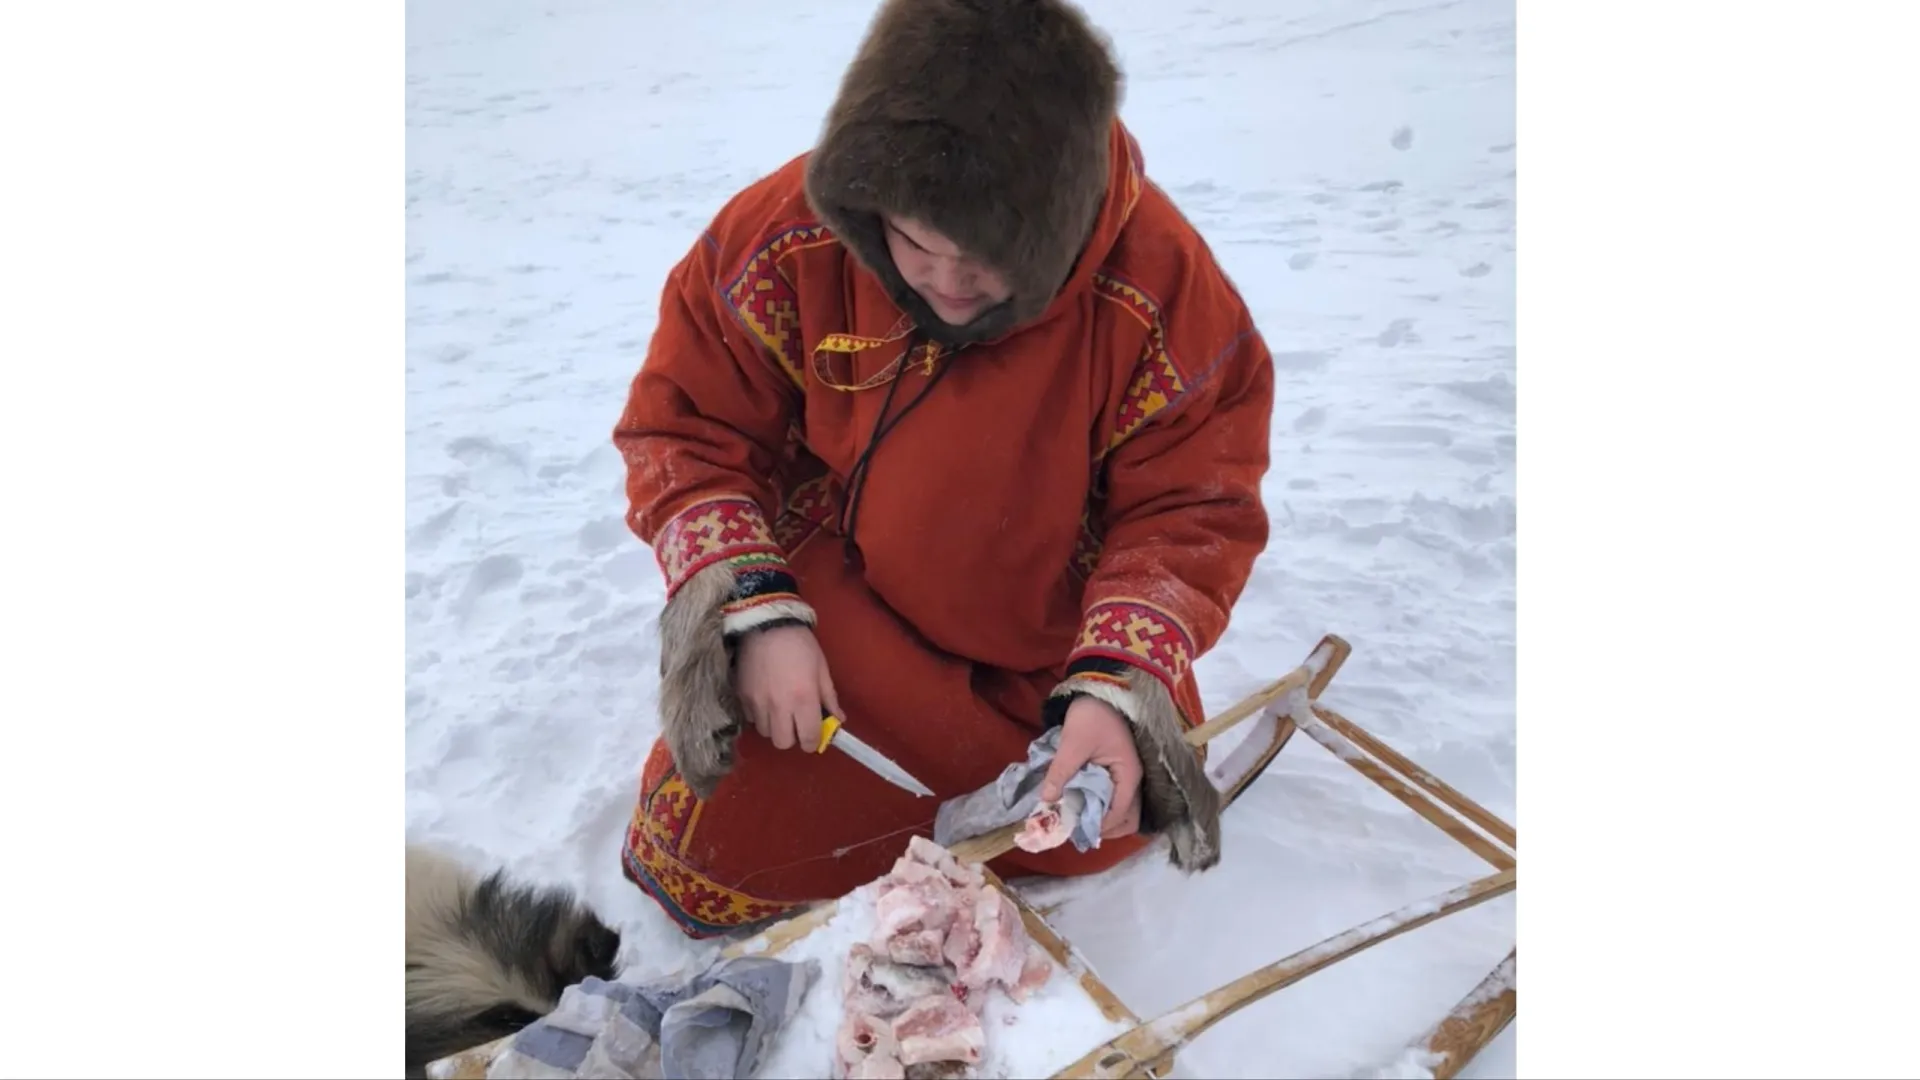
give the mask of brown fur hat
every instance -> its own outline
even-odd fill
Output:
[[[1122,90],[1121,74],[1104,38],[1068,0],[884,0],[843,81],[807,167],[807,195],[814,211],[864,265],[879,277],[903,309],[934,337],[954,343],[994,337],[1041,314],[1059,292],[1091,232],[1108,188],[1109,141]],[[1005,275],[1014,295],[962,328],[946,326],[904,282],[887,252],[882,214],[914,218]]]

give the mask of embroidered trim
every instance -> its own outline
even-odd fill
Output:
[[[836,242],[824,225],[808,224],[788,228],[775,235],[749,257],[739,273],[722,290],[725,300],[740,322],[764,345],[796,388],[804,388],[803,358],[805,350],[801,337],[798,292],[778,266],[781,260],[792,252]]]
[[[782,562],[783,557],[757,504],[750,499],[728,496],[703,501],[681,511],[661,529],[652,546],[666,582],[669,600],[692,575],[717,561],[747,556],[768,557],[768,562]]]
[[[835,529],[841,492],[838,480],[829,472],[795,485],[787,498],[786,503],[772,530],[775,540],[790,559],[809,540],[823,528],[831,532]]]
[[[1101,453],[1102,458],[1115,450],[1156,415],[1173,405],[1187,394],[1190,383],[1168,347],[1166,324],[1161,304],[1144,291],[1106,271],[1094,274],[1095,294],[1117,304],[1148,331],[1142,353],[1136,362],[1132,379],[1115,417],[1114,428]]]
[[[1194,652],[1193,637],[1178,618],[1155,605],[1133,598],[1111,598],[1089,608],[1079,640],[1069,658],[1069,675],[1088,670],[1076,665],[1085,660],[1102,659],[1126,663],[1154,674],[1177,699],[1176,689],[1188,673]]]
[[[651,896],[687,935],[697,939],[721,936],[773,920],[803,905],[765,900],[721,885],[691,868],[682,859],[702,805],[676,772],[671,770],[636,807],[622,852],[622,865],[627,877]]]

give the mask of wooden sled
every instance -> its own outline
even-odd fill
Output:
[[[1198,747],[1255,716],[1256,728],[1234,752],[1208,769],[1231,806],[1300,730],[1488,864],[1494,872],[1380,916],[1263,967],[1148,1021],[1138,1016],[1101,980],[1093,966],[1047,923],[1046,917],[986,867],[1013,848],[1016,825],[951,846],[956,857],[975,864],[1018,906],[1029,934],[1073,977],[1106,1018],[1129,1029],[1054,1074],[1054,1078],[1159,1078],[1167,1074],[1178,1051],[1228,1016],[1339,961],[1412,930],[1517,890],[1515,829],[1347,719],[1317,701],[1352,650],[1346,641],[1328,634],[1298,668],[1188,732],[1187,742]],[[1451,1011],[1409,1044],[1408,1051],[1439,1080],[1450,1080],[1511,1022],[1516,1012],[1515,953],[1511,952]],[[827,901],[726,946],[724,956],[776,955],[832,920],[838,903]],[[426,1071],[437,1080],[483,1080],[492,1060],[510,1041],[502,1039],[434,1062]],[[1164,845],[1156,842],[1132,858],[1149,857]]]

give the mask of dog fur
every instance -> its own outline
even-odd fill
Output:
[[[954,344],[995,338],[1041,314],[1059,292],[1088,238],[1108,187],[1110,131],[1122,93],[1122,78],[1106,38],[1066,0],[886,0],[845,74],[806,169],[809,204],[854,256],[884,283],[895,300],[932,338]],[[1013,296],[964,327],[948,326],[904,283],[889,254],[880,214],[910,217],[936,230],[1007,277]]]
[[[613,980],[621,937],[566,889],[512,883],[501,870],[482,877],[449,856],[409,844],[406,869],[406,1077],[424,1077],[428,1062],[510,1035],[557,1007],[562,991],[590,976]]]
[[[1084,694],[1107,703],[1129,721],[1143,769],[1140,789],[1142,834],[1166,833],[1170,847],[1170,860],[1175,867],[1192,873],[1207,870],[1218,864],[1221,856],[1220,818],[1223,808],[1222,794],[1207,775],[1200,754],[1186,742],[1178,711],[1167,688],[1158,678],[1140,668],[1129,668],[1120,686],[1106,678],[1068,677],[1051,693],[1049,705],[1060,710],[1076,695]]]

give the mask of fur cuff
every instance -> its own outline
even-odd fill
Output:
[[[670,597],[660,618],[660,717],[662,734],[679,773],[698,798],[707,798],[733,765],[735,742],[746,723],[733,684],[730,652],[724,630],[725,610],[733,597],[735,584],[732,568],[722,561],[694,572]]]
[[[662,733],[681,777],[698,798],[706,799],[732,767],[736,740],[747,724],[732,681],[732,646],[740,635],[781,623],[814,624],[814,612],[792,589],[792,579],[782,566],[742,566],[743,559],[712,563],[689,576],[668,600],[660,620],[660,716]]]
[[[1048,728],[1063,723],[1067,705],[1078,695],[1093,696],[1114,708],[1129,721],[1144,770],[1140,790],[1142,834],[1165,833],[1170,841],[1172,864],[1191,873],[1210,869],[1220,861],[1222,796],[1205,772],[1198,753],[1183,740],[1185,727],[1167,686],[1153,673],[1139,666],[1111,662],[1079,665],[1049,696],[1046,720]]]

